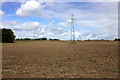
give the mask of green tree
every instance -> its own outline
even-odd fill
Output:
[[[13,31],[11,29],[7,29],[3,28],[4,29],[0,29],[0,32],[2,32],[2,42],[5,43],[14,43],[15,36]]]

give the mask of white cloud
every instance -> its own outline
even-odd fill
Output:
[[[59,35],[64,36],[65,36],[69,33],[65,32]]]
[[[57,22],[56,19],[49,22],[49,24],[44,25],[38,24],[38,26],[42,26],[46,27],[37,31],[44,31],[43,32],[39,34],[44,34],[44,36],[59,36],[66,35],[66,34],[70,29],[70,18],[72,13],[74,13],[76,19],[75,24],[76,38],[84,39],[91,38],[91,39],[96,38],[102,38],[103,35],[103,38],[109,38],[113,37],[114,38],[116,33],[118,33],[118,13],[117,9],[118,7],[118,3],[108,2],[104,3],[90,3],[87,5],[82,5],[82,4],[78,6],[78,4],[74,5],[69,3],[61,2],[63,3],[57,2],[48,2],[44,3],[44,1],[34,0],[30,0],[22,4],[20,8],[16,11],[16,14],[21,17],[34,16],[47,18],[49,20],[53,19],[51,18],[55,18],[59,19],[60,22]],[[31,23],[32,22],[28,23],[24,23],[17,25],[22,27],[28,30],[36,29],[37,30],[39,28],[35,26],[35,23]],[[28,25],[31,27],[28,28],[24,27]],[[35,35],[39,35],[37,32],[33,34]],[[67,33],[67,37],[69,40],[69,36]],[[48,31],[48,33],[45,33],[45,31]],[[54,26],[53,23],[56,23]],[[63,30],[66,29],[67,27],[67,30]],[[31,26],[32,24],[34,26]],[[90,31],[90,34],[87,34],[89,33]],[[94,34],[95,34],[97,35],[95,36]],[[63,28],[63,29],[59,29],[62,28]],[[17,28],[19,28],[18,26]],[[34,30],[33,32],[35,32]],[[87,31],[88,33],[86,33]],[[96,32],[94,33],[92,32]],[[83,35],[84,34],[86,35]],[[111,35],[108,35],[109,34]]]
[[[15,21],[3,21],[2,24],[2,28],[9,28],[17,31],[18,29],[18,31],[21,30],[29,30],[38,29],[40,27],[40,23],[36,22],[30,22],[18,23]]]
[[[35,14],[39,14],[39,17],[41,15],[42,11],[42,9],[46,6],[42,5],[43,2],[36,1],[34,0],[29,0],[31,1],[27,1],[21,5],[21,6],[16,12],[17,15],[23,17],[29,16],[31,13]]]
[[[86,26],[90,28],[91,30],[94,29],[92,30],[97,30],[98,32],[109,33],[117,33],[118,31],[118,21],[113,19],[98,19],[94,20],[80,20],[77,22],[78,26],[83,27],[81,26]],[[78,23],[79,23],[79,24],[78,25]]]
[[[67,23],[63,22],[59,22],[58,25],[58,26],[62,27],[66,27],[65,28],[69,26]]]
[[[43,37],[52,38],[59,38],[61,34],[63,36],[67,34],[65,30],[61,28],[51,25],[50,27],[46,27],[49,25],[45,25],[38,23],[40,22],[29,22],[19,23],[15,21],[3,21],[2,23],[2,27],[1,25],[0,28],[4,28],[11,29],[14,31],[17,38],[23,38],[27,37],[32,38],[39,38]],[[51,27],[52,26],[54,27]]]
[[[0,11],[0,16],[1,16],[5,15],[3,11],[1,9]]]
[[[72,34],[68,31],[70,30],[63,30],[65,29],[61,27],[61,28],[56,26],[50,25],[52,26],[46,27],[49,25],[43,25],[38,22],[30,22],[18,23],[15,21],[13,21],[9,22],[11,21],[7,22],[9,21],[4,22],[6,21],[2,22],[2,24],[1,28],[8,28],[12,29],[15,33],[15,34],[17,37],[18,38],[23,38],[27,37],[32,38],[39,38],[43,37],[52,38],[67,39],[67,41],[70,37],[70,34]],[[88,32],[84,30],[76,30],[75,35],[76,40],[79,39],[83,40],[84,39],[113,39],[117,37],[118,35],[117,33],[113,34],[114,33],[108,34],[106,33]]]
[[[47,2],[119,2],[119,0],[44,0]],[[3,2],[19,2],[23,1],[24,2],[29,0],[0,0]],[[40,1],[42,0],[37,0]]]

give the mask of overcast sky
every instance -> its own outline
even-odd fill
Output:
[[[0,28],[8,28],[13,30],[16,36],[16,38],[23,38],[27,37],[32,38],[39,38],[43,37],[50,38],[58,38],[64,40],[69,40],[70,38],[70,31],[71,27],[70,24],[71,20],[70,19],[72,14],[74,14],[75,20],[75,38],[78,39],[84,40],[85,39],[108,39],[110,40],[116,38],[118,34],[118,3],[116,2],[43,2],[39,0],[27,0],[29,1],[21,2],[5,2],[1,4],[2,8],[0,11],[0,16],[2,16],[2,26],[0,26]]]

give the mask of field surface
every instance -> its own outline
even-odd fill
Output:
[[[76,42],[76,44],[70,44],[70,42],[56,41],[23,41],[19,42],[11,43],[6,43],[2,44],[2,62],[3,78],[116,78],[118,75],[118,43],[113,41],[87,41],[83,42],[83,41]]]

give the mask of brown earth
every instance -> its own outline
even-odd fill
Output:
[[[12,43],[8,43],[2,44],[3,49],[2,54],[2,62],[3,78],[117,78],[118,74],[118,43],[113,41],[87,41],[83,42],[83,41],[76,42],[76,44],[70,44],[70,42],[54,41],[29,41],[27,42],[23,41],[25,42]]]

